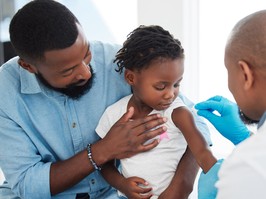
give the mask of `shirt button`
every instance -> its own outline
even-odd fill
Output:
[[[76,127],[76,123],[74,121],[72,124],[72,128],[75,128]]]
[[[91,179],[91,183],[94,184],[95,184],[95,179]]]

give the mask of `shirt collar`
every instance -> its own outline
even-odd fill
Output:
[[[33,94],[42,92],[40,85],[35,75],[36,74],[31,73],[23,68],[21,66],[20,69],[20,73],[21,89],[21,93],[28,94]]]
[[[264,112],[264,113],[258,124],[258,128],[260,128],[262,126],[266,119],[266,112]]]

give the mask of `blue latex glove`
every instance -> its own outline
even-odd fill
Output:
[[[223,136],[229,140],[235,145],[236,145],[250,136],[250,133],[248,129],[241,120],[239,116],[238,106],[236,104],[221,96],[215,96],[205,101],[201,102],[195,105],[195,108],[199,110],[198,111],[197,114],[204,117],[210,121],[213,125]],[[220,115],[220,116],[212,112],[217,111]]]
[[[198,183],[198,199],[215,199],[217,194],[217,189],[215,186],[215,184],[218,180],[218,172],[223,161],[223,159],[221,159],[217,161],[215,165],[213,165],[211,169],[210,169],[205,175],[203,171],[201,172]]]

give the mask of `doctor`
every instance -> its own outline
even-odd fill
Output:
[[[228,86],[236,101],[237,105],[220,96],[213,97],[206,101],[197,104],[195,108],[198,109],[198,114],[209,120],[223,136],[230,140],[236,147],[230,156],[225,160],[218,161],[207,174],[201,173],[199,181],[199,199],[208,199],[212,198],[225,199],[240,199],[265,198],[266,170],[266,125],[265,121],[266,117],[266,19],[266,10],[262,10],[254,13],[244,18],[237,23],[231,32],[226,45],[224,59],[226,68],[228,72]],[[258,123],[258,132],[253,137],[244,124],[245,123]],[[213,114],[215,110],[219,112],[220,116]]]

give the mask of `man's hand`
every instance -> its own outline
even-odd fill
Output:
[[[110,160],[115,159],[121,159],[130,157],[138,153],[147,151],[157,146],[160,140],[154,139],[151,143],[143,145],[145,142],[159,135],[167,130],[165,126],[160,126],[165,123],[168,119],[162,117],[158,114],[150,115],[140,119],[130,120],[134,113],[134,108],[130,108],[112,127],[104,138],[93,145],[93,153],[96,160],[95,161],[100,165]]]
[[[236,104],[221,96],[215,96],[205,101],[201,102],[195,105],[195,108],[199,110],[198,111],[197,114],[204,117],[210,121],[213,125],[223,136],[229,140],[235,145],[236,145],[250,136],[250,133],[248,129],[241,120],[239,116],[238,106]],[[215,114],[214,111],[218,111],[218,114]]]

